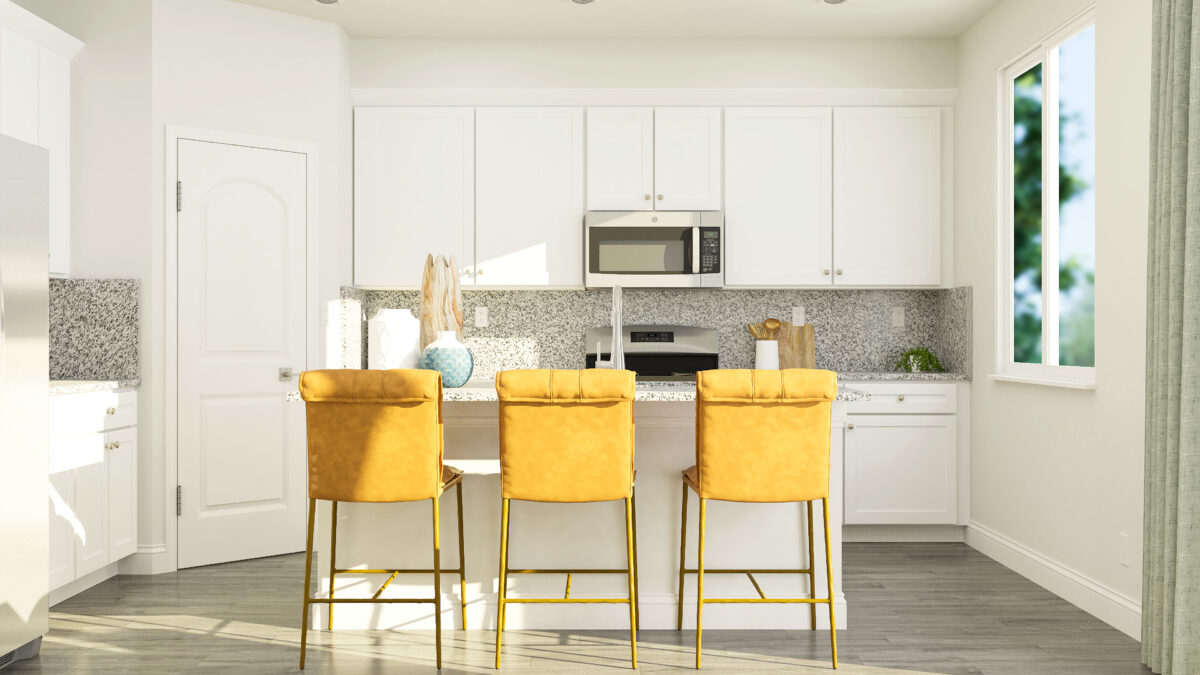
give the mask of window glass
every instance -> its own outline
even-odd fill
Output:
[[[1013,82],[1013,319],[1013,356],[1016,363],[1042,363],[1042,123],[1043,65],[1039,63],[1016,77]]]

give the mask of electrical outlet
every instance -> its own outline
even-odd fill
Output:
[[[892,308],[892,320],[891,324],[893,328],[905,328],[905,311],[903,306],[902,306]]]
[[[1119,561],[1122,566],[1126,567],[1130,567],[1130,538],[1128,534],[1123,532],[1119,534]]]
[[[795,326],[801,326],[806,323],[805,312],[805,308],[802,306],[792,307],[792,316],[791,323]]]
[[[484,328],[488,327],[488,308],[485,306],[480,306],[475,308],[475,326],[479,328]]]

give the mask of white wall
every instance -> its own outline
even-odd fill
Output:
[[[974,287],[974,380],[972,396],[972,543],[1136,637],[1141,580],[1146,241],[1148,189],[1151,0],[1097,0],[1096,5],[1097,66],[1096,391],[1082,391],[988,380],[995,367],[997,260],[997,71],[1089,4],[1084,0],[1006,0],[965,34],[959,42],[956,148],[956,280]]]
[[[352,85],[355,89],[594,88],[953,88],[955,84],[955,40],[943,39],[839,40],[602,39],[578,40],[536,39],[378,39],[352,41]]]
[[[149,188],[158,227],[164,219],[164,128],[170,125],[317,143],[318,149],[318,303],[322,309],[339,295],[339,287],[351,281],[351,134],[352,110],[349,95],[349,41],[344,32],[334,24],[253,7],[226,0],[153,0],[153,110],[150,130],[155,170]],[[165,517],[173,508],[174,497],[163,489],[174,484],[174,477],[164,475],[161,458],[156,470],[142,476],[143,502],[157,520],[145,535],[166,543],[171,562],[175,558],[175,519]],[[149,338],[152,342],[151,369],[160,373],[165,357],[162,321],[166,298],[162,281],[163,260],[161,228],[156,232],[155,279],[150,311],[160,320]],[[161,426],[164,379],[157,375],[142,388],[158,406],[154,421]],[[174,439],[163,436],[158,445],[174,453]],[[318,354],[324,353],[324,344],[318,344]]]

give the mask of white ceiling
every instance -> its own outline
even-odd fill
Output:
[[[248,4],[336,22],[353,38],[744,38],[957,37],[999,2],[999,0],[845,0],[841,5],[828,5],[820,0],[596,0],[590,5],[579,5],[569,0],[344,0],[334,5],[324,5],[312,0],[238,0]]]

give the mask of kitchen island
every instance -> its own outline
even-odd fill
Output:
[[[646,629],[675,629],[682,483],[679,472],[695,463],[695,386],[691,383],[639,383],[635,402],[640,626]],[[489,381],[444,391],[445,462],[463,468],[464,536],[466,541],[467,627],[495,628],[499,546],[498,407],[494,385]],[[564,504],[514,502],[511,511],[510,567],[514,568],[624,568],[625,560],[623,509],[619,502]],[[705,556],[707,568],[801,568],[807,565],[803,504],[745,504],[712,501],[709,506]],[[432,563],[429,502],[405,504],[344,504],[339,506],[337,568],[427,567]],[[620,629],[628,626],[628,614],[622,605],[513,604],[508,608],[508,629]],[[870,396],[860,391],[841,389],[832,409],[830,507],[836,607],[839,627],[849,625],[841,585],[842,461],[845,403]],[[799,605],[724,605],[710,606],[705,613],[706,628],[809,628],[810,609]],[[433,628],[430,605],[376,605],[340,605],[335,612],[334,629]],[[510,575],[509,597],[563,597],[566,575]],[[626,589],[623,575],[576,575],[570,589],[573,597],[625,597]],[[455,502],[452,491],[441,499],[442,568],[456,568],[458,559]],[[753,597],[756,589],[743,574],[705,574],[706,597]],[[768,597],[796,597],[808,594],[806,575],[760,575],[755,577]],[[338,574],[336,597],[370,597],[387,576]],[[328,591],[328,503],[320,503],[315,561],[321,592]],[[458,575],[443,573],[443,627],[461,627]],[[397,597],[429,597],[430,575],[397,576],[384,593]],[[818,598],[826,594],[820,502],[814,504]],[[688,567],[695,567],[698,499],[689,498]],[[683,628],[694,628],[696,575],[689,575],[685,589]],[[313,619],[315,629],[328,626],[324,606]],[[827,612],[818,606],[817,627],[828,627]]]

